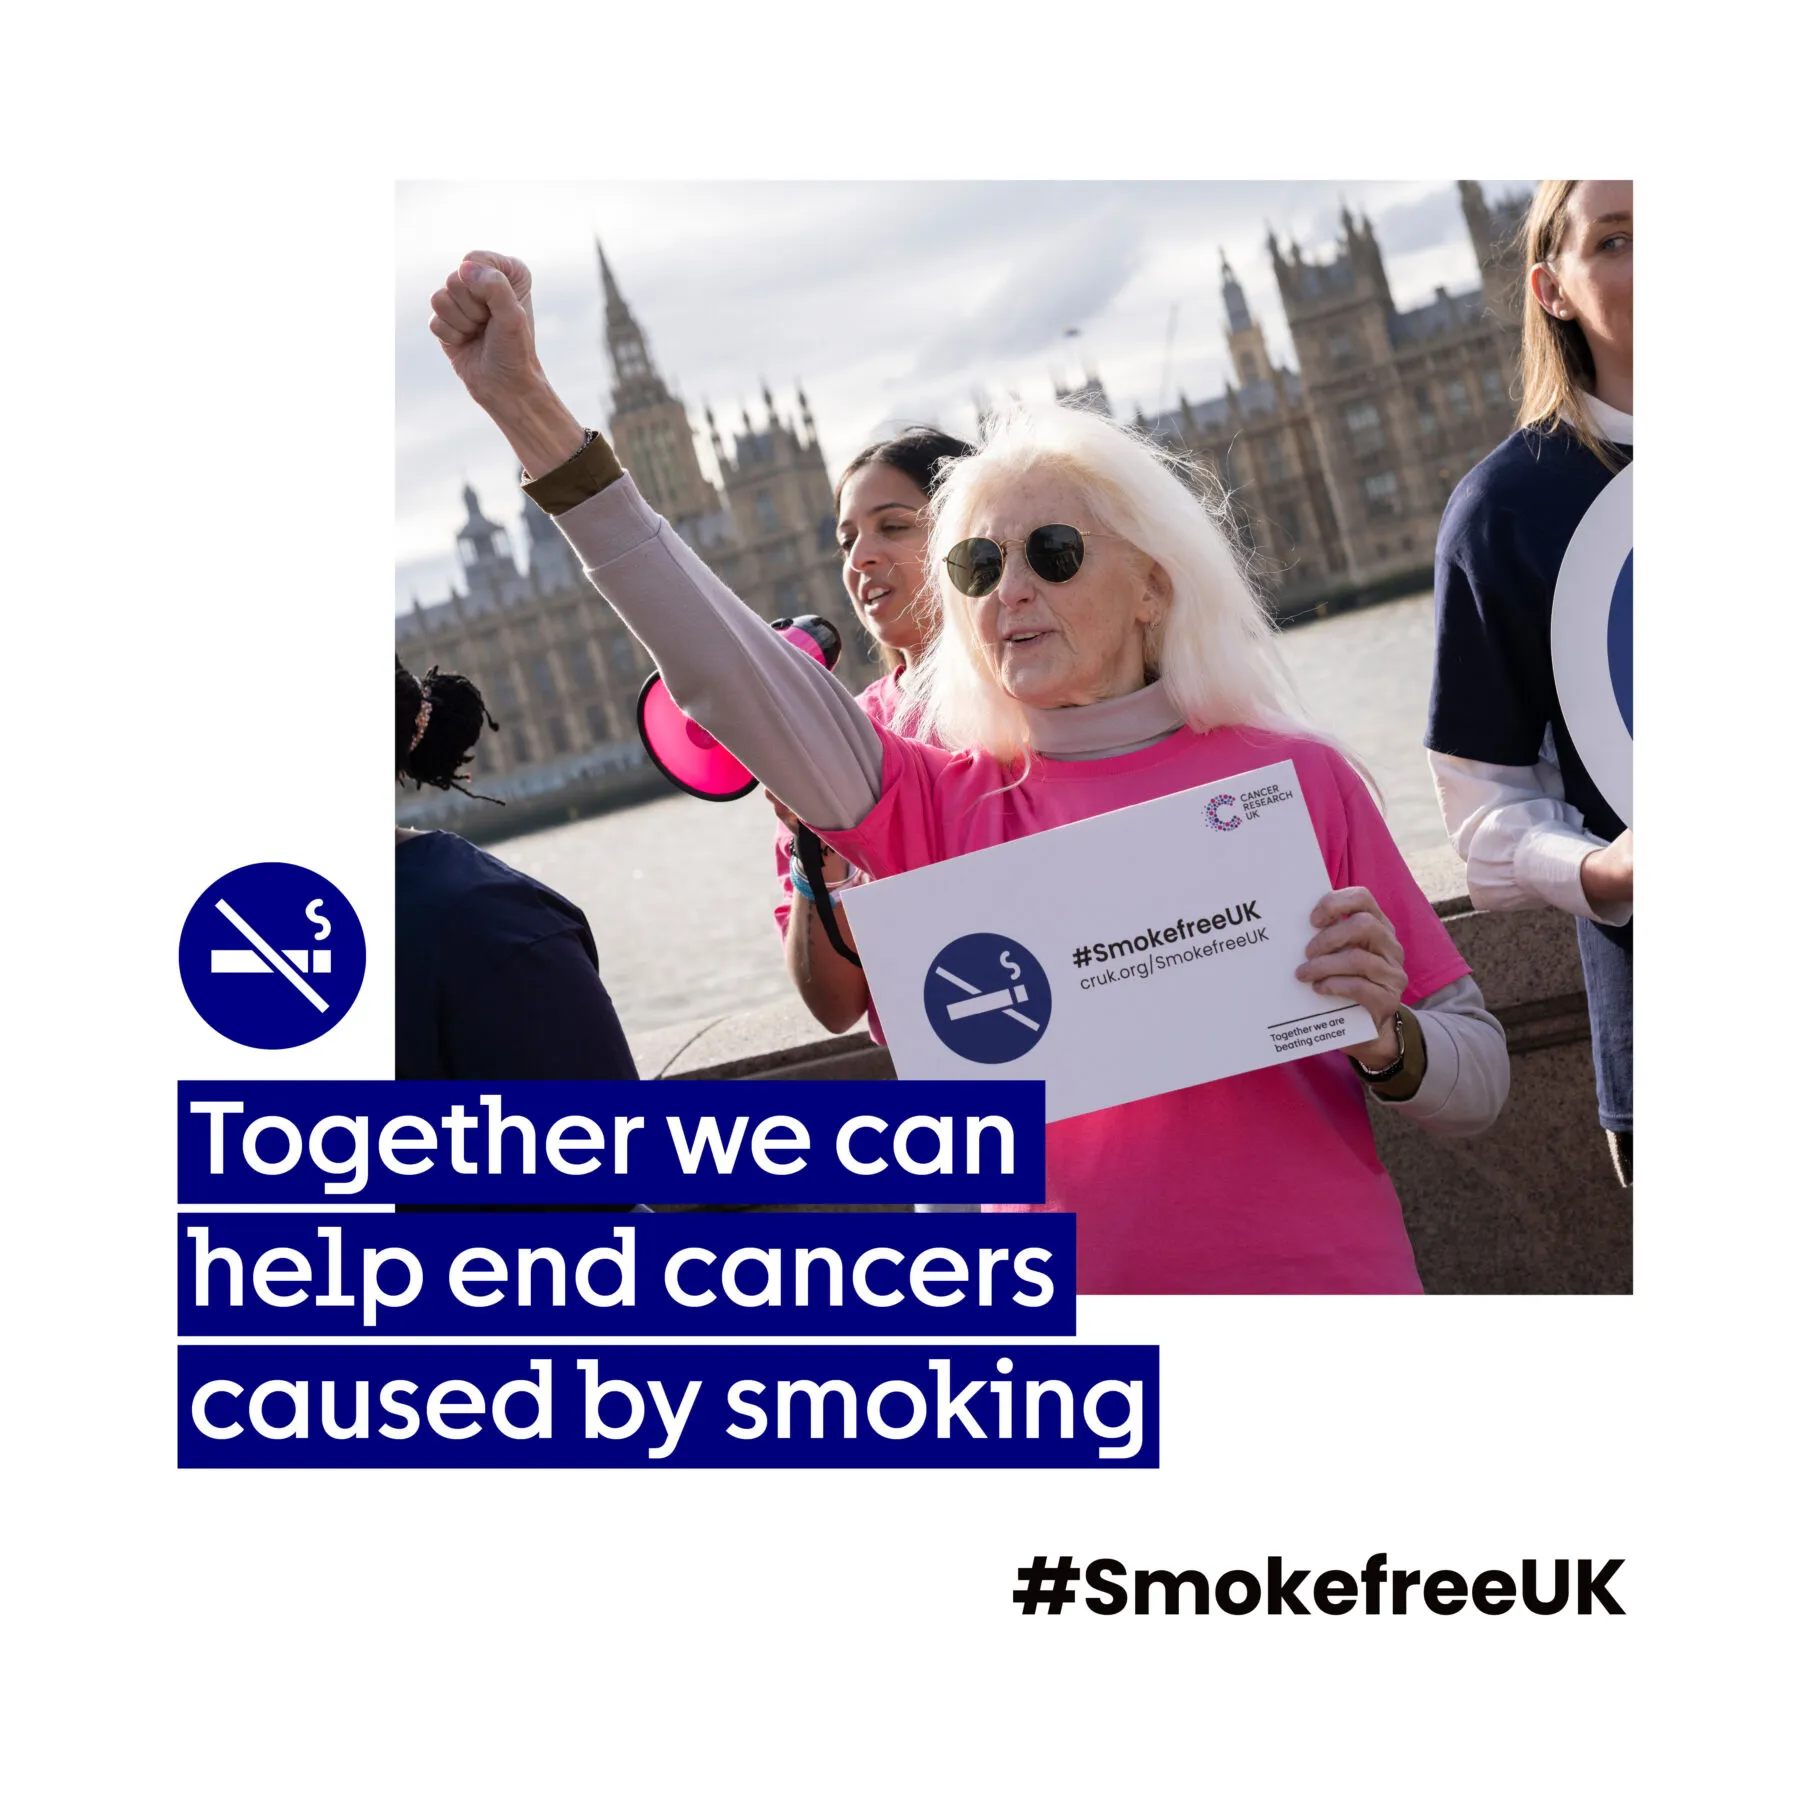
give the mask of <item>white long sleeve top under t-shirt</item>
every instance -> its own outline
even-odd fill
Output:
[[[1538,762],[1531,766],[1487,763],[1428,750],[1427,754],[1446,830],[1468,869],[1469,899],[1480,910],[1517,910],[1545,906],[1612,926],[1629,924],[1633,910],[1630,900],[1597,907],[1586,896],[1579,874],[1584,859],[1607,842],[1585,829],[1579,811],[1567,802],[1548,732]],[[1633,444],[1633,417],[1590,396],[1587,403],[1592,422],[1612,443]]]

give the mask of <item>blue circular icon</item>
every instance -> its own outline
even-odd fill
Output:
[[[940,1040],[959,1057],[986,1064],[1008,1063],[1028,1053],[1043,1039],[1050,1021],[1052,1000],[1050,984],[1038,960],[1019,943],[995,933],[973,933],[953,941],[934,958],[926,976],[924,1001],[927,1018]]]
[[[1602,489],[1576,526],[1559,568],[1551,612],[1552,666],[1557,698],[1576,751],[1599,792],[1624,825],[1632,824],[1633,706],[1632,702],[1633,598],[1633,465],[1629,464]]]
[[[365,973],[366,947],[361,925],[345,896],[330,881],[298,865],[268,861],[236,869],[208,887],[193,904],[182,929],[179,950],[180,975],[190,1001],[210,1026],[233,1041],[258,1048],[283,1049],[311,1042],[336,1025],[355,1001]]]
[[[1613,591],[1607,626],[1607,657],[1615,701],[1627,733],[1632,733],[1633,606],[1632,553],[1627,552]]]

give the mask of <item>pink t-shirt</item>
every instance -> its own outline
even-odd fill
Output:
[[[856,696],[857,703],[874,724],[885,731],[890,728],[900,703],[898,672],[890,672],[869,685]],[[775,921],[784,943],[792,906],[793,890],[789,876],[787,846],[792,834],[784,827],[779,827],[775,842],[776,870],[781,892],[774,909]],[[867,1015],[870,1034],[876,1044],[886,1044],[875,1009],[871,1003]]]
[[[1078,1291],[1085,1293],[1420,1292],[1420,1285],[1397,1196],[1376,1152],[1362,1086],[1342,1054],[1327,1053],[1055,1123],[1047,1127],[1047,1206],[1081,1213]],[[1198,733],[1184,727],[1150,748],[1095,760],[1034,759],[1019,783],[986,754],[947,751],[883,732],[883,793],[872,813],[855,830],[822,834],[854,864],[879,878],[1291,758],[1334,886],[1367,886],[1391,921],[1406,954],[1409,1004],[1468,974],[1446,931],[1416,884],[1363,783],[1340,754],[1314,741],[1234,728]]]

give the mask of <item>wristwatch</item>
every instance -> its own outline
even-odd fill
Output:
[[[1393,1015],[1397,1052],[1393,1060],[1383,1068],[1373,1071],[1364,1068],[1353,1054],[1350,1058],[1353,1068],[1364,1085],[1377,1086],[1392,1080],[1402,1072],[1406,1058],[1406,1014],[1404,1008],[1399,1008]]]

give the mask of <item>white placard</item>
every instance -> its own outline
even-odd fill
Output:
[[[1043,1079],[1048,1120],[1056,1120],[1369,1040],[1376,1030],[1362,1007],[1332,1002],[1293,976],[1314,933],[1311,910],[1332,887],[1292,762],[1286,761],[849,890],[843,896],[898,1073],[907,1079]]]

